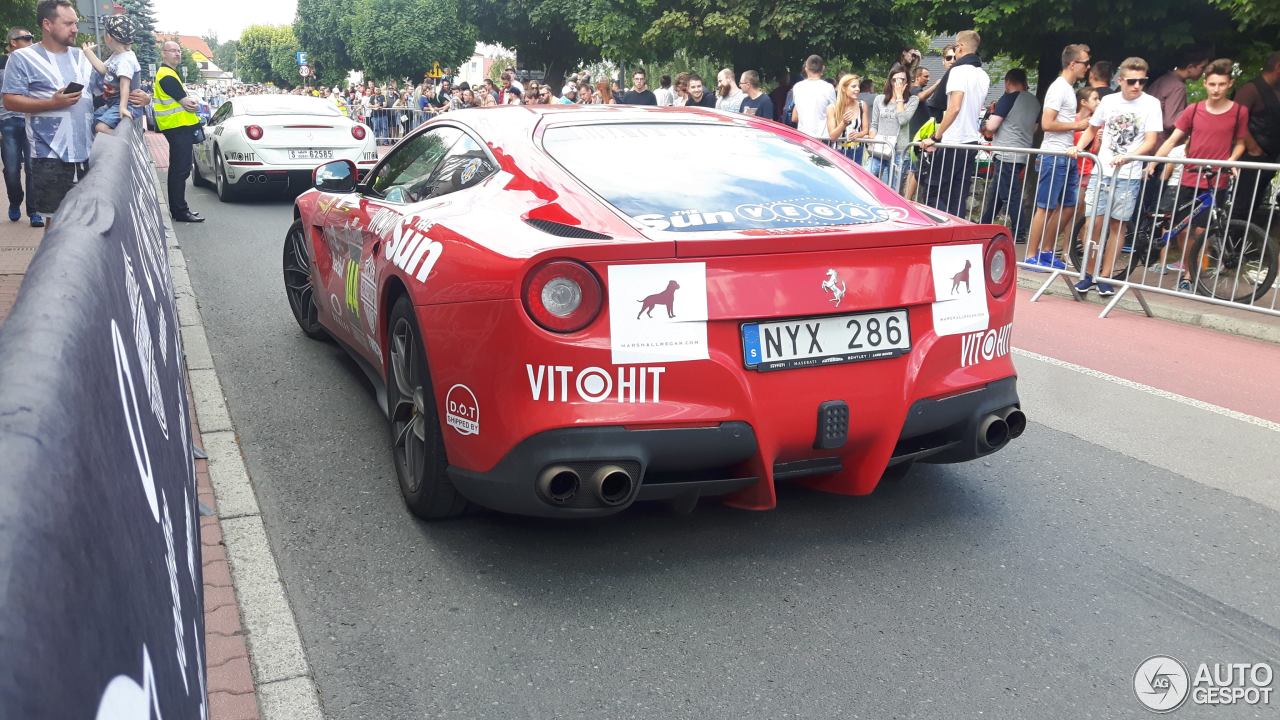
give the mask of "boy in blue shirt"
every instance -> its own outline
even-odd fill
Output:
[[[112,134],[123,115],[127,113],[136,119],[144,111],[140,108],[131,109],[127,103],[130,91],[139,87],[141,72],[140,64],[131,47],[136,31],[136,23],[128,15],[113,15],[104,19],[106,34],[106,43],[112,54],[104,64],[94,53],[95,44],[90,42],[82,45],[82,50],[94,69],[93,85],[96,95],[101,94],[106,102],[94,112],[95,132]]]

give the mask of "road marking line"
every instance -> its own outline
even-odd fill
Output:
[[[1191,407],[1247,423],[1276,432],[1280,432],[1280,423],[1275,422],[1230,409],[1116,376],[1073,363],[1014,347],[1014,354],[1066,369],[1072,370],[1091,377],[1111,382],[1118,385],[1143,392]]]

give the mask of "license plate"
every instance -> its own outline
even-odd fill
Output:
[[[744,363],[749,370],[767,371],[856,362],[897,357],[909,352],[911,344],[907,310],[899,309],[855,314],[794,319],[763,323],[746,323],[741,326]]]
[[[307,149],[291,149],[289,152],[289,159],[294,160],[325,160],[333,158],[333,150]]]

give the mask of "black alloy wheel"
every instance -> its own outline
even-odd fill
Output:
[[[388,343],[389,347],[387,397],[394,464],[404,500],[411,512],[425,520],[445,519],[463,514],[469,503],[454,487],[447,475],[448,463],[424,350],[415,313],[409,298],[401,296],[395,303],[388,322]]]
[[[319,340],[327,339],[328,335],[319,322],[311,271],[307,241],[301,220],[295,220],[287,233],[283,251],[283,271],[285,290],[293,316],[302,330],[308,337]]]

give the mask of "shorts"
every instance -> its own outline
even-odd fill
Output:
[[[108,103],[94,111],[94,115],[95,127],[97,123],[101,123],[112,129],[116,128],[120,121],[119,107],[117,103]]]
[[[1185,220],[1186,216],[1195,209],[1195,198],[1208,190],[1180,185],[1176,187],[1166,187],[1159,203],[1159,211],[1166,214],[1171,214],[1177,211],[1177,216],[1172,218],[1171,224],[1175,225]],[[1209,207],[1222,207],[1228,200],[1226,188],[1220,188],[1214,192],[1213,205],[1205,207],[1198,214],[1191,218],[1191,228],[1207,228],[1210,217]]]
[[[1036,207],[1043,209],[1055,209],[1061,207],[1074,207],[1078,204],[1079,168],[1075,159],[1063,156],[1039,156],[1037,160],[1038,176],[1036,191]]]
[[[1086,213],[1085,217],[1105,215],[1110,208],[1110,219],[1129,223],[1134,216],[1142,186],[1142,179],[1121,179],[1101,178],[1096,173],[1091,179],[1085,195]]]
[[[87,171],[87,163],[78,163],[64,162],[55,158],[32,158],[31,163],[31,178],[34,198],[33,202],[36,212],[51,214],[57,211],[63,199],[79,179],[83,177]]]

